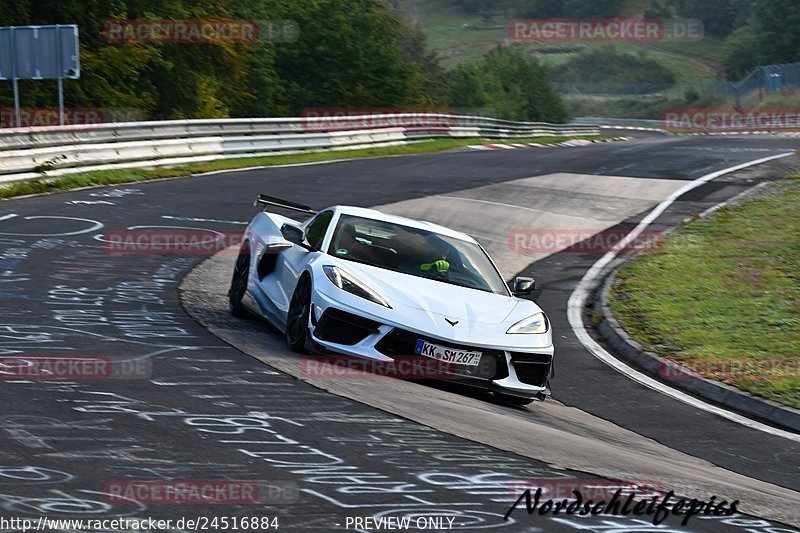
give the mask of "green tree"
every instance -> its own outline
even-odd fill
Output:
[[[704,24],[705,32],[711,35],[726,36],[732,31],[735,25],[741,18],[742,11],[746,11],[748,6],[739,0],[669,0],[669,4],[673,7],[676,15],[680,17],[701,19]]]
[[[0,13],[4,13],[3,24],[12,25],[74,23],[80,27],[81,76],[79,80],[65,82],[65,104],[70,107],[137,108],[148,118],[168,118],[228,116],[232,107],[242,98],[242,92],[229,89],[242,85],[247,73],[248,44],[119,43],[106,41],[103,25],[108,21],[124,19],[218,19],[233,18],[222,0],[207,0],[195,3],[173,0],[157,5],[141,0],[113,0],[109,2],[69,0],[1,0]],[[53,82],[27,82],[23,89],[24,106],[53,106],[54,100]],[[6,4],[16,4],[16,10],[6,10]]]
[[[532,56],[517,48],[505,46],[499,46],[489,51],[480,61],[470,64],[460,65],[449,74],[451,105],[456,108],[487,108],[495,117],[508,120],[560,122],[566,120],[567,114],[560,96],[550,87],[547,76],[547,70]]]
[[[440,63],[438,55],[428,47],[426,36],[417,28],[404,23],[401,26],[401,49],[405,60],[412,63],[422,76],[422,81],[424,86],[423,93],[420,103],[422,107],[427,107],[431,109],[441,109],[447,101],[447,85],[446,74]]]
[[[758,65],[759,47],[759,41],[752,27],[748,25],[739,28],[732,33],[725,41],[723,51],[723,62],[728,79],[733,80],[741,79],[745,75],[753,68]]]
[[[298,2],[291,0],[164,0],[158,3],[147,0],[0,0],[0,25],[72,23],[79,25],[81,54],[81,80],[65,82],[65,104],[70,107],[134,107],[151,119],[296,115],[305,107],[434,107],[442,104],[444,88],[436,57],[429,52],[423,38],[398,20],[389,5],[380,0],[313,0]],[[292,20],[300,32],[294,42],[136,43],[109,42],[104,34],[104,22],[125,19],[166,20],[197,19],[242,19],[258,21]],[[21,82],[22,106],[54,106],[55,82]],[[0,93],[0,105],[9,106],[11,99],[10,90]]]
[[[754,0],[751,7],[752,13],[751,25],[758,40],[758,64],[788,63],[800,61],[800,3],[796,0]]]

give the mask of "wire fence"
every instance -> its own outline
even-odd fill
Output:
[[[702,95],[709,95],[723,97],[735,97],[736,93],[733,82],[705,82],[666,84],[628,83],[601,83],[579,82],[552,82],[551,86],[560,93],[573,96],[618,96],[661,97],[682,97],[688,92],[695,92]]]
[[[628,83],[552,82],[553,88],[562,94],[574,96],[634,96],[646,98],[680,98],[690,94],[735,99],[738,106],[744,98],[761,100],[768,95],[794,90],[800,90],[800,63],[768,65],[756,67],[741,81],[714,81],[668,84]]]
[[[795,90],[800,89],[800,62],[796,63],[778,64],[756,67],[742,80],[733,84],[734,96],[737,101],[737,105],[741,105],[741,99],[757,94],[759,100],[768,94],[779,93],[786,90]]]

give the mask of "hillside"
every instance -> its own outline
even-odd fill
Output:
[[[461,62],[477,59],[489,49],[499,44],[507,42],[507,22],[512,18],[530,16],[514,6],[520,2],[485,2],[497,8],[469,14],[465,9],[466,2],[459,0],[395,0],[395,4],[406,20],[417,26],[425,35],[429,44],[439,55],[444,66],[451,67]],[[632,54],[644,54],[673,72],[676,83],[687,82],[712,81],[725,78],[721,61],[723,39],[717,37],[707,36],[700,42],[616,43],[615,47],[620,52]],[[602,43],[532,43],[520,45],[554,70],[584,50],[603,46]],[[650,6],[650,0],[624,0],[615,14],[620,17],[642,17]]]

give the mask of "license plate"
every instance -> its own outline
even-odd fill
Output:
[[[414,353],[450,363],[471,366],[478,366],[483,352],[462,350],[450,348],[433,344],[421,339],[418,339]]]

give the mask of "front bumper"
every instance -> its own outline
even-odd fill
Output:
[[[483,352],[481,362],[478,366],[451,365],[446,379],[470,386],[532,399],[542,399],[549,394],[548,380],[553,372],[553,346],[529,348],[458,342],[411,329],[399,324],[388,324],[377,317],[368,318],[360,309],[343,309],[343,302],[335,302],[323,293],[315,292],[312,300],[311,339],[320,351],[351,356],[389,363],[406,356],[419,357],[414,350],[417,340],[421,339],[450,348]]]

